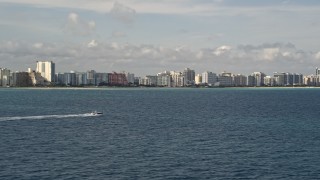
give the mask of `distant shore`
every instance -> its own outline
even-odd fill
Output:
[[[94,86],[90,87],[0,87],[0,89],[44,89],[42,90],[48,89],[67,90],[97,90],[102,89],[100,90],[111,89],[109,90],[116,89],[297,89],[295,88],[303,89],[320,88],[319,86],[288,86],[270,87],[266,86],[252,87],[152,87],[142,86],[132,87],[110,86],[92,87]]]

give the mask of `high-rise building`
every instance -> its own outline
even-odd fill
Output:
[[[188,68],[185,68],[184,73],[183,71],[184,81],[185,81],[184,84],[187,85],[194,85],[195,81],[195,71]]]
[[[51,61],[37,61],[36,73],[37,72],[41,73],[41,76],[45,78],[47,82],[54,82],[55,72],[55,63],[54,63]]]
[[[254,86],[263,86],[264,84],[264,78],[266,75],[264,73],[260,72],[254,72],[253,74],[252,72],[252,77],[253,75],[255,79],[255,83]]]
[[[195,84],[198,85],[202,83],[202,75],[201,74],[197,74],[195,77]]]
[[[172,87],[181,87],[185,86],[184,82],[186,81],[184,80],[185,78],[181,72],[170,71],[172,72],[170,72],[172,83]]]
[[[202,83],[206,85],[213,85],[217,82],[217,78],[216,74],[208,71],[204,72],[202,74]]]
[[[135,77],[133,73],[126,72],[122,72],[126,75],[127,80],[129,84],[134,84],[134,81]]]
[[[123,73],[118,73],[114,72],[112,73],[108,73],[108,84],[114,86],[127,86],[128,84],[128,82],[125,74]]]
[[[87,72],[87,76],[86,74],[87,78],[87,84],[90,85],[95,85],[96,83],[96,72],[94,70],[90,70],[88,71]]]
[[[10,84],[10,70],[6,68],[0,68],[0,86],[9,86]]]
[[[166,87],[171,87],[171,79],[170,72],[168,71],[163,71],[165,72],[158,73],[157,76],[157,86]]]
[[[231,73],[226,72],[222,72],[218,77],[218,82],[219,86],[234,86],[233,79],[233,74]]]
[[[233,82],[234,80],[234,85],[237,86],[246,86],[247,84],[247,76],[241,75],[243,74],[239,74],[237,75],[236,75],[232,78],[234,79]]]

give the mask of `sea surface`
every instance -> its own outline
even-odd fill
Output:
[[[0,92],[0,179],[122,179],[264,179],[320,179],[320,89],[316,88],[219,88],[215,89],[205,88],[200,89],[176,88],[112,88],[90,89],[10,89],[2,88]],[[104,116],[92,116],[87,114],[94,110],[103,112]]]

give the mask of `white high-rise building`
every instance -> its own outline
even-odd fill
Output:
[[[202,83],[202,75],[201,74],[197,74],[195,77],[195,84],[198,85]]]
[[[209,85],[213,85],[217,82],[217,78],[216,74],[208,71],[204,72],[202,74],[202,83],[205,84]]]
[[[55,72],[55,63],[54,63],[51,61],[37,61],[36,73],[37,72],[41,73],[42,74],[40,75],[46,79],[46,81],[50,82],[54,82]]]

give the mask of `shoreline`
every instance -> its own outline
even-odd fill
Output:
[[[105,87],[0,87],[0,89],[17,89],[44,90],[55,90],[53,89],[60,90],[113,90],[118,89],[116,90],[135,89],[309,89],[320,88],[319,86],[292,87],[285,86],[281,87],[234,87],[107,87],[103,86]]]

